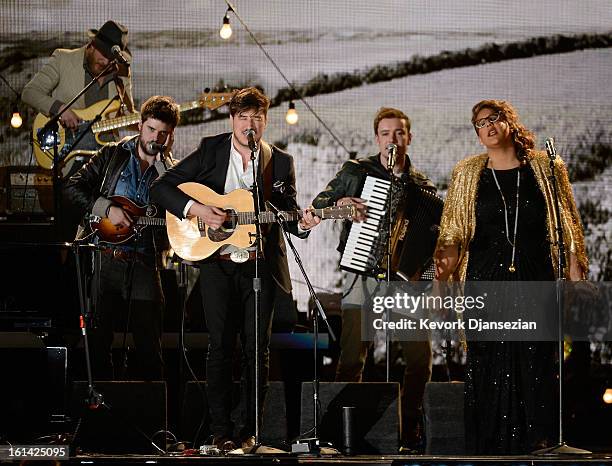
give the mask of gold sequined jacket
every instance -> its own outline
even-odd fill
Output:
[[[436,253],[446,246],[459,245],[459,256],[457,265],[449,280],[458,281],[465,280],[469,255],[469,245],[474,236],[476,224],[475,205],[480,176],[488,160],[487,153],[469,157],[459,162],[454,168],[443,211]],[[579,265],[586,275],[588,268],[588,260],[585,250],[583,228],[573,195],[565,165],[558,156],[555,161],[555,169],[560,197],[560,214],[562,218],[563,233],[566,255],[565,276],[569,278],[569,261],[571,252],[575,255]],[[551,249],[551,256],[556,273],[556,267],[558,255],[556,245],[556,215],[552,185],[549,180],[551,173],[549,159],[544,151],[530,151],[527,161],[533,170],[539,187],[545,198],[547,219],[547,231]]]

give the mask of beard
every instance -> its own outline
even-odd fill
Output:
[[[86,54],[86,60],[87,68],[91,75],[94,76],[98,75],[103,69],[104,68],[97,64],[93,53],[90,49],[86,49],[86,52],[90,52]]]
[[[107,65],[96,62],[96,57],[94,51],[95,49],[93,45],[85,48],[85,59],[87,68],[89,72],[92,76],[96,76],[102,72],[105,69]],[[114,66],[110,67],[104,76],[108,76],[109,74],[114,73],[118,70],[118,66],[115,64]]]
[[[140,148],[141,148],[144,153],[150,156],[156,156],[157,154],[156,152],[152,153],[147,147],[147,142],[144,141],[140,135],[138,138]]]

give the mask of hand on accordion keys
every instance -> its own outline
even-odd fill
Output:
[[[364,221],[367,217],[366,212],[367,212],[367,208],[365,204],[366,200],[356,197],[344,197],[336,200],[336,206],[342,206],[353,205],[355,209],[355,212],[352,219],[356,222],[360,222]]]

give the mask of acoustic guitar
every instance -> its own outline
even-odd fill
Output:
[[[218,229],[214,229],[205,224],[201,218],[197,217],[181,219],[166,211],[166,227],[170,243],[175,253],[183,259],[191,261],[199,261],[210,256],[223,246],[229,244],[243,249],[253,245],[254,223],[255,217],[252,192],[242,189],[237,189],[225,195],[219,195],[209,188],[198,183],[188,182],[178,186],[183,192],[195,200],[205,205],[221,208],[227,213],[227,221]],[[323,219],[349,219],[356,213],[353,205],[338,207],[329,207],[321,209],[309,209],[313,214]],[[303,216],[302,210],[280,212],[285,221],[297,221]],[[260,223],[272,223],[278,221],[273,211],[261,211],[259,218]]]
[[[73,109],[73,111],[82,121],[75,131],[67,130],[60,125],[57,134],[43,134],[42,129],[50,118],[39,112],[34,121],[32,133],[34,153],[38,164],[44,168],[49,169],[53,168],[53,142],[57,137],[58,143],[58,156],[61,163],[63,173],[65,165],[77,155],[91,156],[101,146],[108,142],[101,139],[101,135],[140,123],[140,113],[134,113],[109,119],[110,114],[117,111],[121,105],[118,101],[106,99],[98,102],[84,109]],[[233,95],[233,92],[223,93],[206,92],[201,94],[197,100],[183,103],[179,105],[180,113],[198,108],[216,109],[228,103]],[[102,111],[102,119],[92,125],[90,133],[86,134],[79,144],[78,149],[73,150],[73,146],[82,133],[87,131],[87,125],[92,120]]]

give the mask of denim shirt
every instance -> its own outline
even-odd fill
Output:
[[[154,165],[149,166],[142,175],[140,167],[140,159],[137,153],[137,148],[138,138],[134,138],[123,143],[123,147],[130,151],[131,156],[126,166],[122,171],[114,191],[114,195],[124,196],[141,206],[146,206],[149,202],[150,185],[157,176],[157,171]]]
[[[158,176],[158,172],[154,165],[149,166],[141,175],[140,160],[137,152],[138,136],[123,143],[123,148],[129,150],[130,154],[130,159],[121,173],[114,190],[114,195],[126,197],[141,207],[149,204],[150,192],[150,185]],[[144,254],[153,252],[153,240],[151,234],[152,227],[147,227],[142,231],[142,236],[121,245],[116,246],[116,248],[126,250],[135,250]]]

